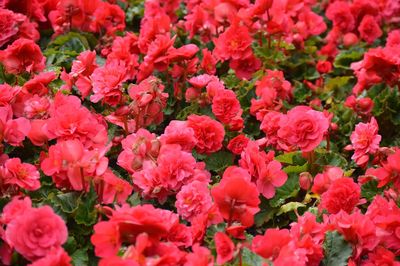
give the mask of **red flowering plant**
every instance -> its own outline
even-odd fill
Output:
[[[239,265],[312,266],[326,265],[345,266],[400,265],[400,133],[397,129],[400,125],[400,4],[398,0],[299,1],[295,0],[218,0],[208,1],[186,0],[0,0],[0,265],[66,266],[70,265],[183,266]]]

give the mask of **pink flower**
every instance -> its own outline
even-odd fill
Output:
[[[104,185],[102,197],[103,203],[108,204],[112,204],[110,203],[116,202],[121,204],[125,202],[128,197],[132,194],[132,190],[133,190],[132,186],[125,180],[116,176],[111,170],[106,170],[106,172],[101,177],[104,183]]]
[[[8,184],[16,185],[21,188],[33,191],[33,190],[37,190],[40,186],[40,175],[35,166],[27,163],[22,163],[19,158],[13,158],[7,160],[4,165],[5,171],[5,183]]]
[[[89,190],[89,183],[92,178],[101,176],[106,172],[108,165],[108,159],[105,154],[109,147],[104,147],[100,149],[89,149],[83,146],[80,140],[75,139],[73,140],[60,141],[55,145],[50,146],[48,157],[43,160],[41,164],[41,169],[46,175],[51,176],[58,187],[65,187],[72,188],[75,190]]]
[[[158,173],[161,179],[164,183],[164,188],[174,191],[178,191],[182,185],[189,181],[193,174],[196,167],[196,161],[192,155],[192,154],[181,150],[180,145],[164,145],[161,149],[159,155],[157,159],[158,169]]]
[[[183,186],[176,196],[176,200],[175,205],[177,209],[178,214],[183,218],[190,221],[196,216],[206,213],[210,209],[212,205],[212,201],[209,190],[206,183],[198,181],[195,181]]]
[[[4,132],[3,133],[4,141],[8,143],[13,146],[21,146],[23,141],[28,134],[30,130],[31,126],[29,120],[23,117],[19,117],[21,118],[14,119],[10,119],[5,122]],[[1,113],[0,116],[0,128],[2,123]]]
[[[34,95],[34,96],[25,101],[24,113],[26,117],[30,119],[35,118],[41,118],[45,116],[50,106],[50,102],[48,98],[46,97],[39,97],[38,95]]]
[[[16,251],[31,261],[44,257],[52,250],[59,248],[66,242],[68,235],[67,228],[62,218],[55,214],[53,210],[48,206],[44,206],[37,209],[33,208],[25,212],[23,218],[16,218],[7,225],[6,234],[7,241],[16,249]]]
[[[0,84],[0,106],[6,106],[11,104],[14,102],[17,95],[21,90],[21,88],[17,86],[16,87],[12,87],[9,85],[5,83],[6,84]]]
[[[197,141],[196,147],[196,151],[200,153],[204,153],[209,154],[217,151],[221,149],[223,140],[224,139],[225,131],[222,125],[216,121],[207,116],[203,115],[201,116],[192,114],[188,118],[188,126],[194,130]]]
[[[280,149],[281,149],[281,143],[283,147],[286,147],[285,141],[279,138],[278,133],[278,132],[280,128],[280,120],[285,118],[284,114],[283,114],[279,112],[271,111],[267,113],[266,114],[263,118],[260,128],[266,135],[266,144],[269,145],[276,147]]]
[[[297,147],[303,151],[303,152],[307,152],[311,151],[317,147],[323,139],[324,135],[327,131],[329,127],[329,121],[322,112],[315,111],[310,108],[306,106],[296,106],[287,113],[286,119],[280,119],[280,128],[278,131],[278,136],[288,142],[292,146]]]
[[[1,222],[5,224],[7,224],[16,219],[22,215],[27,211],[31,209],[32,205],[31,200],[29,197],[21,198],[17,196],[16,196],[12,198],[12,200],[3,208],[3,212],[1,216]]]
[[[117,61],[112,61],[112,62],[104,66],[95,69],[91,76],[90,75],[93,85],[93,90],[94,94],[90,98],[91,101],[95,103],[99,102],[101,99],[105,103],[115,106],[121,101],[122,95],[121,88],[122,84],[126,79],[126,70],[125,66]]]
[[[132,173],[141,169],[145,161],[152,161],[158,156],[159,150],[160,145],[154,133],[151,133],[145,129],[139,129],[137,132],[129,135],[121,141],[123,151],[119,154],[117,164],[126,170]]]
[[[172,120],[166,128],[165,127],[164,134],[160,135],[160,140],[163,145],[168,144],[177,144],[181,146],[182,150],[187,151],[191,151],[196,145],[197,141],[194,135],[194,130],[187,125],[187,121]]]
[[[50,117],[47,121],[46,129],[49,139],[59,138],[64,139],[70,139],[79,138],[86,146],[104,146],[107,141],[107,134],[106,125],[97,117],[87,109],[81,105],[81,101],[75,96],[65,96],[59,92],[55,97],[53,104],[49,111]]]
[[[369,154],[374,154],[378,150],[380,141],[381,141],[381,137],[378,133],[378,126],[377,122],[373,116],[369,123],[361,123],[357,124],[353,132],[350,137],[352,144],[351,148],[355,151],[352,158],[358,165],[364,165],[368,162],[369,158]]]
[[[197,243],[192,246],[192,249],[193,253],[188,253],[186,256],[186,261],[184,265],[185,266],[210,266],[214,265],[214,258],[211,253],[211,252],[208,248],[201,246]]]
[[[205,73],[210,75],[214,75],[216,71],[216,65],[218,61],[216,59],[212,54],[207,48],[206,48],[202,50],[203,58],[201,62],[201,67],[205,72]]]
[[[168,93],[164,92],[164,86],[159,79],[153,76],[151,76],[146,79],[142,81],[137,85],[131,85],[128,91],[129,95],[132,100],[132,107],[131,111],[135,118],[136,124],[136,128],[145,127],[153,123],[159,125],[163,120],[163,108],[165,108],[167,104]]]
[[[22,22],[26,17],[22,15],[18,15],[11,11],[12,10],[4,9],[3,6],[0,10],[0,29],[1,33],[0,38],[0,47],[1,47],[6,44],[11,40],[17,36],[19,30],[18,28],[18,24]]]
[[[275,187],[279,187],[283,186],[287,179],[287,174],[282,170],[282,166],[280,162],[273,160],[267,164],[260,172],[256,182],[258,191],[267,199],[273,198],[275,194]]]

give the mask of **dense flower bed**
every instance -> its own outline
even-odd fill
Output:
[[[196,266],[218,265],[341,266],[400,265],[400,92],[400,2],[396,0],[203,0],[0,0],[0,265],[62,266],[66,265],[137,266],[173,265]]]

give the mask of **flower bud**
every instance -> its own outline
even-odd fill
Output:
[[[308,172],[302,172],[301,174],[300,172],[299,181],[300,187],[304,190],[308,190],[310,189],[313,178],[311,174]]]

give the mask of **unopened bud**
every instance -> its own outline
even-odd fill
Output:
[[[313,178],[311,174],[308,172],[302,172],[301,174],[300,172],[299,181],[300,187],[304,190],[308,190],[310,189]]]

